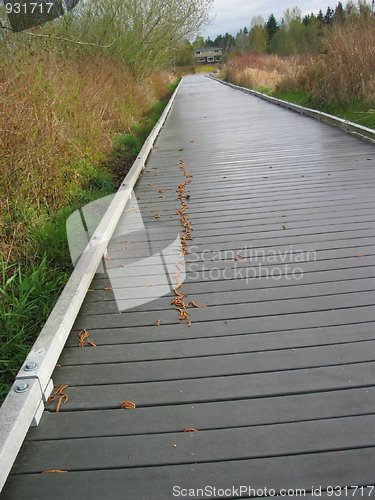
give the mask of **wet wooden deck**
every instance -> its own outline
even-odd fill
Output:
[[[330,127],[199,76],[184,79],[167,122],[135,191],[147,231],[126,232],[127,212],[120,224],[126,235],[118,231],[110,247],[107,269],[138,263],[138,275],[124,282],[99,273],[95,278],[53,377],[55,385],[67,384],[68,401],[57,414],[49,404],[38,428],[31,429],[3,492],[3,499],[134,499],[165,500],[173,497],[173,487],[201,488],[208,484],[220,489],[243,485],[269,489],[326,487],[332,485],[370,485],[375,483],[375,146]],[[181,231],[175,190],[184,179],[178,163],[181,157],[192,177],[187,189],[190,193],[188,215],[193,228],[183,290],[188,299],[208,306],[200,308],[190,307],[191,327],[181,323],[172,303],[174,292],[119,313],[113,288],[124,288],[129,305],[147,276],[150,294],[164,294],[169,258],[163,258],[165,274],[150,256],[161,255]],[[77,333],[86,328],[97,347],[78,347]],[[135,402],[137,409],[126,410],[119,408],[122,401]],[[48,470],[68,471],[60,473],[42,473]],[[183,432],[190,427],[199,432]]]

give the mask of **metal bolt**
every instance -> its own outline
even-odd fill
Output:
[[[17,384],[14,390],[15,390],[16,393],[22,393],[26,392],[29,388],[30,387],[28,383],[20,382],[21,383],[17,383]]]
[[[38,364],[36,362],[32,361],[26,363],[23,369],[25,371],[35,371],[38,366]]]

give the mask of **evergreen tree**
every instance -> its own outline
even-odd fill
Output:
[[[336,7],[333,18],[334,18],[334,22],[336,22],[343,23],[345,20],[345,13],[344,8],[341,2],[339,2]]]
[[[278,25],[274,15],[272,13],[269,17],[267,22],[266,25],[268,36],[269,43],[271,41],[273,37],[276,33],[278,29]]]
[[[305,15],[302,20],[302,23],[306,26],[308,26],[310,23],[310,15]]]
[[[324,17],[324,23],[328,25],[332,24],[334,13],[334,11],[330,8],[332,7],[328,7],[326,13]]]
[[[221,47],[224,51],[228,52],[232,47],[235,47],[236,43],[235,39],[231,34],[227,33],[224,36],[220,35],[215,38],[214,42],[214,46]]]

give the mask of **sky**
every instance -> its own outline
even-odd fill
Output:
[[[282,17],[283,13],[288,7],[291,8],[297,5],[301,8],[303,14],[308,13],[312,11],[317,13],[321,8],[324,14],[327,7],[336,5],[337,1],[317,0],[293,0],[279,0],[275,1],[267,0],[214,0],[212,13],[215,17],[211,24],[203,32],[203,36],[209,36],[213,39],[219,34],[229,33],[236,34],[240,28],[245,26],[249,27],[252,17],[259,15],[263,16],[266,20],[272,12],[278,20]]]

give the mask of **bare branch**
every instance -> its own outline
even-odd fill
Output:
[[[6,30],[15,33],[22,35],[27,35],[29,36],[41,38],[66,42],[81,45],[91,46],[106,49],[110,48],[114,45],[118,38],[117,36],[111,43],[105,45],[101,45],[98,43],[92,42],[88,42],[76,40],[65,37],[53,35],[49,34],[37,33],[26,31],[18,32],[9,27],[3,25],[0,20],[0,29]]]

